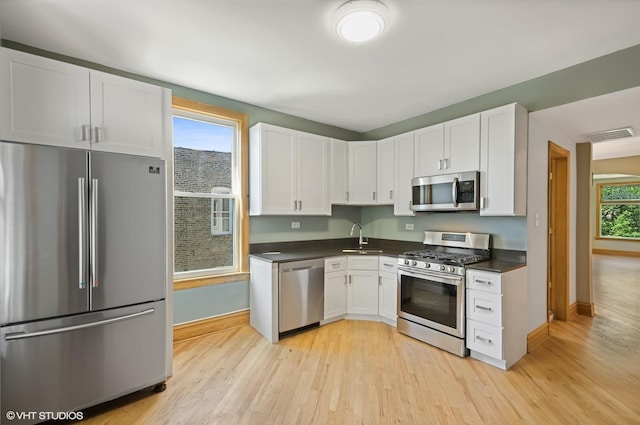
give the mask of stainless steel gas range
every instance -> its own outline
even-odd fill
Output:
[[[424,249],[406,252],[398,257],[398,331],[462,357],[468,355],[465,342],[465,266],[477,262],[491,259],[491,235],[484,234],[425,231]]]

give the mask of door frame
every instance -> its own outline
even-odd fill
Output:
[[[569,319],[569,277],[570,199],[570,152],[549,140],[548,145],[548,201],[547,212],[548,216],[547,275],[547,321],[556,319],[565,321]]]

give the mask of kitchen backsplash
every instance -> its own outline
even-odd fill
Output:
[[[501,249],[526,250],[527,223],[525,217],[482,217],[477,213],[419,213],[413,217],[394,217],[392,206],[382,206],[360,207],[334,205],[331,217],[315,216],[251,216],[250,221],[250,243],[260,243],[340,238],[348,237],[352,224],[358,222],[362,224],[364,236],[374,238],[422,242],[424,230],[451,231],[470,231],[476,233],[488,233],[493,235],[493,247]],[[300,228],[292,229],[292,222],[300,223]],[[406,224],[413,225],[413,230],[406,230]]]

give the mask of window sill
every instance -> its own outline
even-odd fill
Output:
[[[220,284],[232,283],[233,282],[248,281],[251,275],[247,272],[236,272],[232,273],[218,275],[186,279],[174,280],[174,290],[180,290],[189,289]]]
[[[601,241],[625,242],[632,242],[639,243],[640,239],[622,238],[623,237],[618,238],[614,237],[606,237],[598,236],[594,239]]]

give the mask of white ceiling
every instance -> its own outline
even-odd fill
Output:
[[[376,42],[357,46],[343,44],[330,27],[331,14],[346,0],[1,0],[0,5],[0,26],[2,38],[207,92],[358,132],[371,130],[484,94],[640,43],[640,0],[382,0],[393,13],[388,31]],[[602,131],[613,127],[604,122]]]

